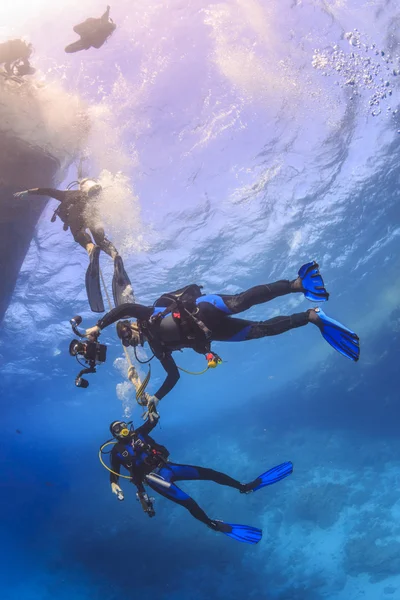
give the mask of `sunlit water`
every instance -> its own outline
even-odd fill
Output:
[[[147,519],[126,483],[124,504],[111,495],[107,475],[96,459],[99,445],[109,437],[108,424],[123,415],[142,421],[126,376],[126,363],[112,326],[100,338],[109,344],[108,361],[91,378],[88,390],[74,388],[77,366],[68,353],[70,317],[80,313],[89,327],[98,320],[89,310],[83,281],[88,259],[59,222],[49,222],[56,204],[50,201],[40,220],[3,325],[0,339],[3,454],[1,535],[6,553],[0,564],[2,599],[15,600],[154,598],[162,600],[236,599],[345,600],[400,599],[399,471],[397,364],[399,345],[399,60],[400,48],[398,7],[392,2],[264,2],[241,0],[228,2],[124,1],[110,8],[118,29],[103,48],[66,56],[62,49],[76,38],[71,28],[88,16],[99,16],[105,8],[87,0],[78,3],[18,2],[0,9],[1,39],[23,35],[34,43],[35,87],[21,86],[19,99],[9,92],[0,100],[2,114],[12,110],[15,134],[33,144],[46,145],[70,166],[60,187],[76,179],[80,157],[88,174],[100,178],[105,190],[98,206],[108,234],[122,254],[139,302],[151,303],[163,292],[194,281],[210,292],[233,293],[259,283],[294,277],[302,263],[317,258],[331,296],[325,311],[359,333],[363,350],[357,366],[333,351],[311,325],[274,338],[239,344],[215,344],[224,365],[200,377],[185,375],[160,407],[161,423],[154,437],[169,447],[174,461],[210,466],[247,481],[282,460],[293,460],[296,469],[290,479],[248,497],[208,483],[183,484],[212,517],[263,527],[264,540],[252,549],[209,531],[178,506],[157,497],[155,519]],[[251,310],[246,317],[259,319],[306,310],[311,305],[297,294]],[[197,372],[204,367],[202,356],[186,351],[176,357],[179,365]],[[164,374],[154,363],[149,391],[154,393]],[[104,256],[101,266],[109,292],[113,264]]]

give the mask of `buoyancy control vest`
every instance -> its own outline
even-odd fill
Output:
[[[196,315],[199,309],[196,304],[196,300],[203,295],[201,291],[202,287],[196,284],[191,284],[175,291],[163,294],[153,305],[155,309],[150,321],[150,326],[145,334],[148,338],[150,346],[154,347],[153,351],[157,354],[158,350],[157,346],[159,342],[155,328],[159,327],[159,333],[166,347],[170,349],[178,349],[182,347],[190,347],[202,354],[210,351],[210,344],[208,340],[211,336],[211,332]],[[185,340],[189,343],[179,344],[178,339]],[[139,327],[143,329],[143,323],[139,322]]]
[[[149,436],[144,436],[133,432],[131,436],[131,440],[129,444],[116,443],[117,455],[123,466],[130,470],[134,468],[148,472],[166,462],[169,456],[169,452],[166,447],[156,442]]]

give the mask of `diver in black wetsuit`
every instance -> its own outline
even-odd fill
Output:
[[[155,406],[174,386],[180,377],[178,369],[172,357],[172,351],[189,348],[206,355],[211,352],[211,341],[237,342],[278,335],[295,328],[304,326],[311,322],[318,327],[326,341],[339,352],[354,361],[359,359],[359,340],[356,334],[323,313],[319,307],[288,316],[281,316],[258,322],[231,317],[256,305],[267,302],[277,297],[293,293],[303,293],[307,299],[316,302],[325,301],[329,298],[317,263],[313,261],[302,266],[298,273],[298,277],[294,281],[283,280],[268,284],[256,286],[244,292],[234,295],[211,294],[203,295],[199,286],[193,284],[169,294],[165,294],[151,307],[138,304],[122,305],[112,310],[99,320],[96,326],[86,330],[86,335],[96,339],[101,330],[120,319],[137,318],[137,324],[124,321],[117,324],[117,333],[125,346],[136,346],[147,341],[153,353],[160,361],[167,374],[164,383],[151,399]]]
[[[86,283],[89,301],[91,308],[94,312],[104,312],[104,308],[99,281],[99,255],[101,249],[114,260],[115,267],[113,285],[114,299],[116,306],[127,301],[133,300],[131,284],[124,270],[122,260],[113,244],[106,238],[104,229],[99,224],[95,202],[102,190],[102,186],[94,180],[84,179],[79,182],[79,190],[60,190],[52,188],[35,188],[15,193],[14,197],[19,199],[31,195],[47,196],[58,200],[60,204],[54,213],[51,221],[54,222],[58,216],[64,224],[64,231],[70,229],[75,240],[89,253],[90,263],[86,277]],[[87,232],[87,228],[92,233],[93,240]]]
[[[116,25],[109,16],[110,10],[110,6],[108,6],[101,18],[89,18],[77,25],[73,28],[74,32],[78,34],[81,38],[81,39],[69,45],[65,48],[65,52],[69,53],[73,53],[93,47],[97,49],[101,47],[112,33],[116,30]]]
[[[81,245],[90,255],[96,245],[114,259],[118,254],[118,252],[111,242],[105,237],[104,229],[98,225],[98,220],[94,218],[96,197],[100,194],[102,190],[101,185],[92,180],[81,180],[79,190],[60,190],[52,188],[33,188],[13,195],[17,198],[22,198],[28,195],[37,195],[50,197],[59,201],[60,205],[54,213],[52,219],[53,223],[58,216],[64,224],[64,231],[70,229],[75,241]],[[89,229],[93,237],[93,241],[86,230]]]
[[[242,493],[249,493],[281,480],[291,474],[294,468],[290,461],[277,466],[264,473],[251,482],[246,484],[241,483],[225,474],[208,468],[173,463],[168,460],[169,452],[165,447],[155,442],[149,435],[150,431],[156,426],[157,421],[154,417],[158,413],[153,413],[153,419],[149,419],[141,426],[135,430],[126,423],[121,421],[114,421],[110,426],[110,432],[117,441],[110,453],[110,481],[112,491],[120,501],[124,499],[122,490],[118,484],[121,465],[129,472],[131,482],[135,484],[138,490],[137,495],[145,511],[151,516],[155,515],[151,499],[147,496],[144,486],[144,482],[159,494],[172,501],[185,507],[192,515],[215,531],[224,533],[230,537],[239,541],[254,544],[258,543],[261,539],[262,531],[252,527],[227,523],[209,518],[196,502],[176,485],[175,481],[190,480],[201,480],[212,481],[218,484],[234,488]]]

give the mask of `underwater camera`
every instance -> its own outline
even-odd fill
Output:
[[[83,375],[96,372],[96,365],[103,363],[106,361],[107,346],[94,341],[87,340],[81,341],[73,339],[69,346],[69,353],[76,358],[79,364],[85,367],[78,374],[75,379],[75,386],[86,389],[89,385],[89,382],[81,376]],[[81,338],[85,338],[85,334],[81,333],[78,328],[82,321],[81,316],[75,316],[69,321],[75,334]],[[84,363],[80,362],[79,357],[83,357]]]

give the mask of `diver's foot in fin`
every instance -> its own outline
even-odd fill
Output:
[[[222,521],[216,520],[212,520],[209,527],[215,531],[221,532],[230,537],[238,541],[245,543],[253,544],[257,544],[261,540],[262,536],[262,530],[249,526],[244,525],[227,523]]]
[[[89,256],[90,262],[86,272],[85,280],[88,299],[90,307],[93,312],[104,312],[104,303],[103,301],[100,283],[100,269],[99,265],[100,247],[95,246],[88,252]]]
[[[359,360],[360,350],[359,338],[356,333],[347,328],[339,322],[329,317],[318,307],[317,308],[308,310],[309,317],[309,321],[318,326],[324,339],[336,350],[344,356],[356,362]]]
[[[112,283],[112,288],[115,307],[119,306],[126,303],[134,303],[134,296],[130,280],[125,270],[121,256],[117,255],[114,260],[114,273]]]
[[[290,475],[293,471],[293,464],[290,462],[285,462],[273,468],[262,474],[258,477],[252,482],[247,484],[242,484],[242,488],[240,490],[241,493],[247,493],[256,491],[264,487],[275,483],[285,478]]]
[[[329,300],[329,293],[326,291],[323,279],[320,273],[318,263],[313,261],[303,265],[298,272],[298,278],[291,283],[293,291],[302,292],[308,300],[315,302],[321,302]]]

